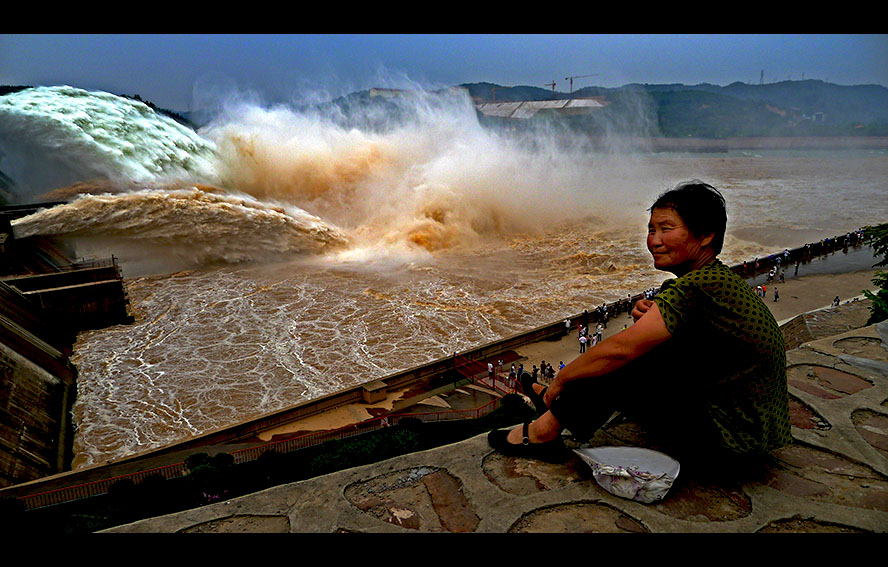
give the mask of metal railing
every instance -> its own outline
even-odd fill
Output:
[[[341,440],[376,431],[396,425],[405,419],[417,419],[423,422],[438,422],[474,419],[486,416],[498,407],[499,400],[495,399],[477,408],[462,410],[444,410],[427,412],[390,414],[373,418],[332,430],[310,433],[257,446],[236,450],[229,453],[234,459],[235,465],[256,460],[265,452],[272,451],[283,453],[313,447],[332,440]],[[16,498],[25,504],[26,510],[61,504],[108,493],[110,487],[121,480],[128,479],[137,484],[150,476],[159,475],[169,480],[186,476],[189,471],[184,462],[181,462],[152,469],[74,485],[23,496]]]
[[[492,373],[486,363],[478,360],[470,359],[462,355],[455,354],[454,357],[454,368],[457,372],[470,379],[476,384],[493,390],[501,394],[515,393],[520,391],[517,377],[513,382],[505,375],[495,367]]]

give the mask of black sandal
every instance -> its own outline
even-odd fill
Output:
[[[491,447],[501,454],[508,456],[531,458],[542,460],[553,460],[564,456],[564,446],[560,436],[554,440],[542,443],[532,443],[529,439],[529,422],[524,422],[523,427],[523,439],[521,444],[514,444],[508,441],[509,430],[491,430],[488,435],[488,442]]]
[[[548,387],[545,387],[541,393],[537,394],[533,388],[533,384],[538,382],[533,378],[531,374],[524,372],[521,377],[521,383],[524,393],[533,403],[539,417],[548,411],[548,408],[545,403],[543,397]]]

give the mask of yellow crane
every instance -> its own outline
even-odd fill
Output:
[[[585,78],[587,77],[598,76],[597,72],[594,74],[589,74],[585,75],[575,76],[566,77],[565,80],[569,80],[570,82],[570,93],[572,93],[573,81],[575,79]]]

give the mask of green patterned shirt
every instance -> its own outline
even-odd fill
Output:
[[[660,292],[654,299],[672,336],[669,349],[677,354],[673,361],[684,365],[681,374],[702,398],[723,446],[733,452],[744,454],[765,454],[791,442],[784,339],[775,319],[763,301],[745,281],[717,259],[702,268],[663,283]]]

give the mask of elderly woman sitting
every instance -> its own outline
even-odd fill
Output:
[[[784,340],[771,312],[748,284],[717,259],[723,244],[727,216],[723,196],[711,186],[691,181],[661,195],[650,209],[647,244],[656,268],[673,273],[677,277],[664,282],[657,297],[637,301],[632,313],[634,324],[594,346],[562,369],[547,389],[529,379],[525,391],[543,412],[536,420],[514,429],[490,431],[489,444],[502,454],[546,458],[562,452],[561,433],[566,427],[575,440],[586,441],[619,409],[648,424],[650,432],[675,442],[679,452],[691,446],[708,456],[761,456],[791,442]]]

